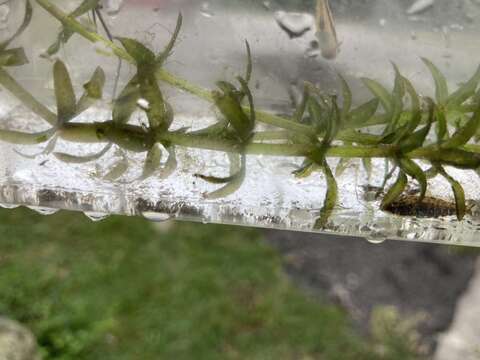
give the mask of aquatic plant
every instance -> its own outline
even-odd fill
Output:
[[[325,93],[310,83],[305,83],[303,97],[290,117],[274,115],[257,109],[249,84],[253,70],[250,45],[246,42],[246,71],[233,82],[224,80],[217,82],[215,91],[206,90],[164,69],[165,60],[172,54],[182,25],[181,13],[172,37],[162,52],[157,54],[136,39],[113,37],[102,19],[104,37],[97,28],[84,25],[77,20],[89,14],[102,20],[99,0],[84,0],[72,13],[67,14],[48,0],[34,0],[61,24],[63,28],[44,56],[51,56],[73,36],[80,36],[94,43],[100,43],[120,60],[130,63],[136,70],[135,74],[125,85],[113,102],[111,118],[88,124],[74,122],[75,118],[102,98],[106,75],[100,67],[96,69],[78,101],[74,92],[68,69],[60,59],[53,66],[56,114],[39,102],[8,73],[8,67],[25,65],[28,61],[22,48],[11,48],[11,44],[28,26],[32,17],[32,5],[27,0],[24,21],[12,37],[0,44],[0,84],[22,102],[28,109],[51,125],[51,129],[38,133],[27,133],[4,129],[0,131],[0,140],[23,145],[48,143],[43,153],[51,153],[64,163],[83,163],[97,160],[114,146],[122,151],[122,159],[105,177],[111,181],[119,177],[128,169],[127,152],[146,153],[142,179],[153,176],[170,177],[177,166],[176,147],[184,147],[227,152],[230,160],[230,175],[223,178],[202,174],[191,175],[222,187],[204,196],[210,199],[226,197],[240,188],[248,171],[246,157],[260,154],[265,155],[304,158],[304,163],[291,175],[301,178],[309,176],[316,171],[323,172],[327,191],[315,228],[324,230],[337,204],[338,190],[336,179],[352,159],[362,159],[367,169],[371,158],[384,158],[386,163],[385,179],[377,194],[382,197],[380,209],[404,215],[421,215],[442,216],[450,213],[451,204],[427,196],[428,179],[437,176],[445,178],[451,186],[455,198],[454,211],[460,221],[468,211],[465,193],[460,183],[447,172],[446,166],[466,170],[477,169],[480,165],[480,148],[475,142],[480,124],[480,93],[477,89],[480,78],[480,69],[466,82],[453,92],[449,91],[445,77],[429,59],[422,59],[432,75],[435,86],[435,99],[420,96],[413,85],[394,64],[395,80],[391,91],[373,79],[361,79],[374,98],[355,108],[352,91],[346,80],[339,74],[342,101],[334,94]],[[194,132],[187,129],[171,130],[176,113],[163,94],[161,83],[168,84],[214,104],[218,111],[218,121],[213,125]],[[104,149],[98,153],[83,157],[54,151],[57,138],[80,143],[105,143]],[[132,125],[129,121],[134,111],[140,107],[149,122],[144,126]],[[417,183],[419,193],[413,196],[405,191],[410,183]],[[168,162],[161,168],[162,150],[160,144],[168,153]],[[329,162],[331,158],[341,158],[334,173]],[[260,130],[259,123],[270,125],[275,130]],[[368,130],[373,126],[382,127],[379,134]],[[420,164],[430,164],[429,170],[424,170]]]

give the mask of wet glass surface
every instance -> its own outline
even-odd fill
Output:
[[[172,1],[168,0],[118,1],[21,1],[0,2],[0,200],[4,207],[27,205],[47,214],[60,208],[82,211],[97,221],[109,214],[142,215],[157,222],[170,218],[362,236],[379,243],[387,238],[476,245],[480,222],[478,213],[480,149],[477,145],[480,103],[477,38],[479,27],[480,5],[472,1],[320,1]],[[252,54],[250,63],[246,43]]]

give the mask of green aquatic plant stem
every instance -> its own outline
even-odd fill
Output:
[[[135,64],[134,60],[124,49],[113,42],[94,31],[91,31],[75,19],[50,2],[50,0],[36,0],[38,4],[64,25],[68,27],[86,39],[94,43],[101,43],[112,51],[116,56],[129,62]],[[187,80],[173,74],[158,66],[155,73],[157,79],[206,101],[213,103],[214,102],[210,91],[197,85],[193,84]],[[255,113],[258,121],[263,123],[297,133],[307,135],[311,135],[311,127],[292,120],[292,119],[257,110]],[[365,124],[353,126],[353,128],[360,128],[368,126],[383,125],[387,124],[389,120],[388,114],[373,115]],[[399,117],[399,123],[408,122],[411,115],[410,111],[403,111]],[[474,111],[476,105],[466,105],[462,107],[462,112],[470,112]],[[338,140],[352,141],[351,136],[344,136],[345,132],[340,132]],[[375,140],[364,136],[364,140],[359,143],[370,143]],[[243,107],[247,115],[251,112],[249,107]],[[455,120],[457,116],[452,119],[447,115],[447,119],[451,120]],[[357,136],[356,140],[363,138]],[[423,119],[425,122],[425,113]]]
[[[192,134],[177,132],[169,132],[153,135],[145,132],[141,126],[125,125],[114,127],[111,121],[88,124],[73,123],[67,124],[58,130],[58,134],[62,139],[79,143],[103,143],[111,141],[124,144],[128,141],[130,150],[144,152],[148,150],[152,142],[157,142],[197,149],[258,155],[290,157],[306,157],[315,150],[315,146],[310,144],[268,143],[260,143],[254,142],[243,148],[234,141],[224,140],[204,135]],[[468,145],[459,150],[455,149],[439,149],[434,145],[421,147],[402,156],[415,160],[425,160],[433,162],[442,161],[447,164],[458,165],[460,161],[471,161],[480,164],[480,146]],[[331,146],[326,152],[326,157],[333,158],[390,158],[395,157],[399,149],[393,145],[361,146],[345,146]],[[35,134],[28,134],[12,131],[0,130],[0,140],[18,144],[31,145],[48,141],[56,131],[52,130]],[[256,135],[262,136],[262,132]],[[464,160],[466,156],[470,160]]]
[[[135,65],[134,60],[125,50],[109,40],[95,32],[88,29],[80,23],[74,18],[69,16],[64,12],[48,0],[36,0],[38,4],[63,24],[93,43],[101,43],[111,50],[117,56]],[[156,71],[156,78],[209,102],[213,101],[210,91],[193,84],[184,79],[174,75],[160,67]],[[305,134],[310,134],[312,130],[308,126],[268,113],[256,111],[256,119],[261,122],[274,126]],[[250,111],[246,106],[244,110],[248,113]]]
[[[16,98],[22,102],[22,104],[41,117],[45,120],[52,125],[55,125],[57,121],[57,116],[52,112],[45,106],[37,100],[24,88],[6,71],[0,67],[0,85],[1,85],[13,94]]]
[[[97,43],[98,42],[102,43],[113,51],[113,53],[119,57],[132,63],[135,63],[132,57],[122,48],[93,31],[88,30],[87,28],[77,21],[72,17],[71,17],[49,1],[47,0],[36,0],[37,3],[49,13],[62,23],[64,25],[93,43]]]

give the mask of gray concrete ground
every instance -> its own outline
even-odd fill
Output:
[[[269,243],[279,250],[284,257],[286,271],[294,281],[315,295],[333,300],[348,311],[361,331],[368,334],[370,316],[375,308],[381,306],[396,306],[404,319],[421,316],[422,320],[417,327],[428,353],[432,354],[436,347],[438,336],[449,328],[454,318],[454,327],[471,329],[469,337],[464,339],[466,343],[480,344],[480,331],[475,332],[465,321],[475,312],[479,317],[480,309],[472,297],[469,303],[457,305],[459,299],[470,285],[475,268],[476,254],[460,253],[457,249],[446,246],[390,241],[377,245],[371,244],[362,239],[276,231],[267,231],[266,235]],[[480,266],[477,266],[477,287],[480,292]],[[443,357],[437,360],[455,360],[460,358]],[[477,319],[476,326],[480,323]]]
[[[480,360],[480,258],[476,264],[475,274],[470,283],[467,290],[460,299],[457,305],[454,318],[451,327],[439,338],[438,347],[435,356],[435,360]]]

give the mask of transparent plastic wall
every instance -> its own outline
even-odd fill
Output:
[[[473,0],[348,0],[208,1],[186,0],[0,0],[0,204],[5,207],[25,205],[47,214],[63,208],[80,211],[97,220],[110,214],[141,215],[153,220],[180,219],[360,236],[378,243],[388,238],[473,245],[480,244],[479,188],[480,147],[477,143],[480,121],[478,81],[480,3]]]

